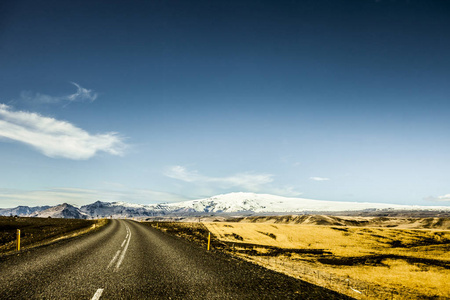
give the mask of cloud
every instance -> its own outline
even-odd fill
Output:
[[[435,197],[431,196],[424,199],[428,201],[439,202],[450,202],[450,194],[448,194],[444,195]]]
[[[244,188],[248,190],[256,191],[260,189],[263,185],[273,182],[273,175],[269,174],[241,173],[226,177],[210,177],[199,174],[197,171],[188,171],[185,167],[181,166],[172,166],[163,174],[168,177],[186,182],[200,184],[210,184],[215,185],[220,188],[226,188],[237,187]]]
[[[20,98],[22,101],[46,104],[52,104],[57,103],[61,101],[61,97],[55,97],[48,95],[38,93],[34,93],[30,91],[22,91],[20,94]]]
[[[79,206],[89,204],[98,200],[106,202],[124,202],[140,204],[149,204],[167,202],[174,202],[190,200],[186,198],[175,194],[165,192],[143,189],[132,189],[124,188],[120,190],[104,190],[72,188],[50,188],[52,189],[27,191],[19,190],[12,190],[0,189],[0,207],[14,207],[20,205],[36,206],[49,205],[56,205],[64,202]]]
[[[291,186],[283,186],[285,187],[277,188],[272,188],[268,191],[273,194],[277,195],[289,197],[295,197],[299,196],[303,194],[302,192],[298,192],[295,187]]]
[[[88,101],[92,102],[95,101],[98,96],[98,94],[93,91],[82,87],[76,83],[72,82],[71,83],[77,87],[77,92],[73,94],[66,96],[65,98],[70,101]]]
[[[204,180],[202,176],[201,176],[195,171],[188,171],[185,167],[179,166],[171,166],[164,174],[165,176],[187,182],[191,182],[200,181]]]
[[[91,134],[75,126],[68,122],[57,120],[53,118],[41,116],[40,114],[22,111],[15,111],[5,104],[0,104],[0,138],[4,138],[20,142],[31,146],[47,156],[54,158],[58,157],[79,160],[89,159],[101,151],[114,155],[122,155],[123,151],[126,146],[123,142],[123,138],[112,132],[101,134]]]
[[[22,91],[20,94],[20,98],[22,101],[35,103],[48,104],[65,103],[67,105],[73,102],[92,102],[96,100],[98,96],[98,94],[92,90],[81,87],[80,85],[74,82],[70,82],[78,89],[75,93],[69,95],[61,96],[52,96],[44,94],[38,93],[34,93],[30,91]]]
[[[330,180],[329,178],[321,177],[310,177],[309,179],[316,181],[326,181]]]

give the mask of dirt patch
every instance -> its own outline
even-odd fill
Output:
[[[264,232],[260,231],[256,231],[271,238],[276,240],[276,235],[272,233]]]
[[[231,233],[233,234],[225,234],[225,237],[231,237],[237,240],[242,241],[244,240],[243,237],[235,233]]]
[[[384,265],[383,261],[388,259],[403,260],[411,264],[431,265],[432,266],[441,267],[445,269],[450,269],[450,262],[441,260],[436,260],[396,255],[368,255],[370,256],[347,257],[337,257],[319,258],[318,261],[324,264],[339,266],[345,266],[366,265],[375,266]]]
[[[345,232],[348,232],[348,228],[341,228],[335,227],[331,227],[331,229]]]
[[[389,242],[387,243],[393,248],[405,248],[418,247],[436,245],[441,245],[450,244],[450,239],[448,239],[444,237],[442,237],[441,233],[435,233],[434,236],[428,237],[424,237],[416,238],[415,240],[409,241],[398,240],[396,239]]]

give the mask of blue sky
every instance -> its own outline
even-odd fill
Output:
[[[425,205],[450,205],[450,118],[450,4],[446,1],[153,1],[18,1],[0,3],[0,207],[53,204],[67,202],[80,205],[98,200],[143,203],[171,202],[206,197],[222,193],[242,191],[337,201],[359,201]]]

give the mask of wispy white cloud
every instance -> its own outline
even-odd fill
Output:
[[[54,96],[38,93],[34,93],[30,91],[22,91],[20,94],[20,100],[22,101],[36,103],[44,104],[48,104],[65,103],[66,105],[73,102],[92,102],[96,100],[99,94],[90,89],[87,89],[74,82],[70,82],[78,89],[75,93],[67,95],[61,96]]]
[[[278,188],[278,187],[271,188],[267,191],[276,195],[277,195],[289,197],[296,197],[302,195],[303,193],[298,191],[295,187],[291,186],[286,186]]]
[[[98,94],[92,90],[81,87],[80,85],[74,82],[70,82],[77,87],[77,89],[76,93],[66,96],[66,99],[73,102],[74,101],[87,101],[92,102],[96,100],[98,96]]]
[[[68,122],[58,120],[35,113],[20,111],[15,111],[10,107],[4,104],[0,104],[0,138],[4,138],[20,142],[31,146],[47,156],[55,158],[59,157],[77,160],[89,159],[98,152],[102,151],[114,155],[121,155],[126,146],[123,141],[123,138],[116,133],[112,132],[101,134],[91,134],[75,126]]]
[[[34,206],[51,205],[56,205],[64,202],[79,206],[88,204],[98,200],[106,202],[123,202],[143,204],[151,204],[165,202],[174,202],[183,201],[189,199],[175,194],[164,192],[145,189],[131,189],[125,188],[118,190],[101,190],[91,189],[69,188],[51,188],[51,189],[27,191],[19,190],[10,190],[0,189],[0,207],[4,208],[9,207],[14,207],[20,205]]]
[[[165,171],[165,176],[186,182],[194,183],[199,184],[210,184],[215,185],[219,188],[225,188],[238,187],[243,188],[248,190],[257,191],[264,185],[273,182],[273,175],[269,174],[260,174],[245,172],[247,173],[239,173],[231,176],[223,177],[210,177],[199,174],[197,171],[188,171],[185,167],[181,166],[172,166]]]
[[[316,181],[326,181],[330,180],[329,178],[321,177],[310,177],[309,179]]]
[[[443,195],[435,197],[431,196],[424,199],[428,201],[441,202],[450,202],[450,194],[445,194],[447,195]]]
[[[199,175],[197,171],[188,171],[185,167],[181,166],[173,166],[168,168],[164,174],[165,176],[187,182],[191,182],[200,181],[204,180],[203,176]]]
[[[22,91],[20,94],[20,100],[24,102],[36,103],[49,104],[59,103],[61,100],[61,98],[39,93],[34,93],[30,91]]]

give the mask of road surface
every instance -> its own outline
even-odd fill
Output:
[[[143,224],[128,220],[112,220],[109,224],[96,232],[6,257],[0,258],[0,299],[7,299],[350,299],[345,296],[336,293],[231,257],[225,254],[206,250],[199,246],[177,237],[166,234]]]

